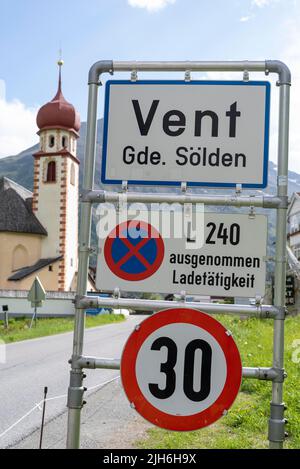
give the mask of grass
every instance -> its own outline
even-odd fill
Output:
[[[148,430],[145,440],[136,443],[136,447],[151,449],[155,448],[162,449],[189,449],[202,448],[229,449],[264,448],[268,447],[267,432],[271,395],[271,382],[243,379],[241,390],[234,404],[227,415],[211,426],[198,431],[190,432],[172,432],[156,428]],[[285,448],[300,448],[300,316],[287,318],[285,333],[285,366],[288,376],[284,385],[284,400],[288,408],[284,415],[288,420],[286,431],[290,434],[285,443]],[[227,316],[220,316],[216,318],[231,330],[238,345],[244,366],[272,366],[273,321],[269,320],[245,319],[232,318]]]
[[[33,324],[32,329],[29,329],[31,319],[27,318],[14,318],[9,320],[9,326],[6,330],[2,324],[0,327],[0,340],[2,340],[6,343],[10,343],[20,341],[62,333],[72,331],[74,327],[74,318],[44,318],[38,319],[36,328]],[[86,322],[86,327],[89,328],[117,322],[124,321],[125,319],[124,315],[106,314],[103,314],[95,316],[87,315]]]

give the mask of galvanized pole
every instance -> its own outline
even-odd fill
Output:
[[[290,80],[283,80],[281,75],[279,75],[280,96],[279,119],[278,167],[277,196],[288,196],[288,155],[289,133],[289,114],[290,92]],[[277,213],[276,236],[275,280],[274,305],[283,308],[285,307],[286,260],[287,212],[287,208],[278,208]],[[269,434],[270,448],[275,449],[282,449],[285,436],[285,425],[284,414],[283,391],[283,378],[272,383],[272,391],[271,414],[269,422]],[[284,319],[274,319],[273,366],[275,369],[283,369],[284,365]]]
[[[83,374],[82,369],[76,366],[76,359],[82,355],[85,323],[85,310],[76,308],[75,317],[72,363],[70,375],[70,383],[68,391],[68,416],[67,449],[75,449],[79,448],[80,442],[80,417],[83,404],[83,395],[84,391],[83,384]],[[85,152],[84,173],[83,190],[92,190],[94,181],[95,156],[96,144],[98,84],[89,84],[89,95],[86,144]],[[90,248],[91,214],[92,207],[91,203],[81,202],[80,207],[81,218],[80,222],[79,245],[79,260],[77,284],[77,296],[82,296],[86,294],[87,288],[87,282]]]

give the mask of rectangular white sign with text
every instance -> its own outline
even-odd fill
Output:
[[[114,218],[112,213],[108,212],[100,221],[98,226],[99,244],[96,285],[99,290],[112,291],[117,288],[124,292],[151,292],[172,294],[184,291],[189,294],[229,297],[247,297],[264,296],[266,275],[267,233],[267,217],[263,215],[201,213],[192,220],[184,214],[176,213],[149,211],[134,217],[119,218],[119,214]],[[168,226],[174,226],[171,230],[164,230],[162,219]],[[179,229],[183,226],[182,233]]]
[[[183,182],[193,186],[232,187],[239,183],[245,187],[262,188],[267,186],[270,100],[270,83],[261,81],[136,81],[108,81],[106,87],[102,165],[102,182],[109,184],[121,184],[123,180],[131,184],[179,185]]]

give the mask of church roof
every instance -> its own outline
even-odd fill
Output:
[[[5,177],[0,177],[0,232],[8,232],[27,233],[43,235],[47,235],[47,231],[41,224],[32,211],[32,193],[24,187]]]
[[[21,280],[25,278],[33,273],[38,271],[49,265],[54,263],[63,258],[63,256],[58,256],[60,257],[41,259],[31,266],[24,267],[15,272],[15,273],[7,279],[10,281],[17,281]]]
[[[60,62],[58,90],[54,98],[48,103],[41,107],[37,115],[37,125],[40,130],[59,128],[70,130],[74,131],[77,135],[80,129],[80,117],[74,106],[65,99],[62,92],[61,83],[61,62]]]
[[[298,192],[294,192],[291,197],[289,201],[289,204],[287,214],[289,216],[291,212],[295,202],[300,200],[300,193]]]

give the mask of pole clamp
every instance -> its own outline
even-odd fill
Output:
[[[67,405],[69,409],[81,409],[83,406],[83,396],[85,389],[82,385],[83,375],[82,371],[76,371],[72,370],[70,373],[70,385],[68,389],[68,396]]]
[[[97,202],[101,203],[105,202],[105,191],[101,190],[100,191],[86,190],[83,189],[80,194],[80,202],[85,203],[97,203]]]
[[[89,203],[91,202],[89,196],[89,195],[91,191],[86,189],[82,189],[80,193],[79,198],[80,202]]]
[[[127,193],[128,191],[128,181],[124,180],[122,182],[122,191],[123,193]]]
[[[249,210],[249,214],[248,215],[249,219],[255,219],[255,210],[254,206],[250,206]]]
[[[113,295],[112,295],[114,299],[119,300],[121,297],[121,293],[120,288],[116,287],[113,292]]]
[[[276,86],[279,86],[277,87],[284,85],[286,85],[291,86],[291,82],[282,82],[278,80],[277,82],[276,80]]]
[[[133,69],[131,72],[131,80],[132,82],[136,82],[138,79],[138,74],[136,69]]]
[[[258,380],[263,380],[270,381],[278,383],[282,383],[284,380],[286,376],[284,369],[282,369],[274,367],[270,368],[260,367],[256,370],[258,370],[257,377]]]
[[[277,185],[280,187],[285,187],[283,188],[287,187],[288,183],[288,177],[285,175],[279,175],[277,178]]]
[[[236,191],[236,196],[240,196],[242,192],[242,184],[236,184],[236,186],[235,193]]]
[[[186,70],[185,73],[185,75],[184,80],[188,82],[191,81],[191,72],[190,70]]]
[[[289,205],[289,200],[288,196],[279,196],[276,198],[280,199],[280,203],[277,208],[283,209],[287,209]]]
[[[274,374],[275,375],[272,379],[273,382],[278,383],[283,383],[285,379],[287,376],[287,374],[283,368],[272,367],[271,370]]]
[[[276,312],[274,318],[274,319],[285,320],[287,313],[287,308],[284,306],[274,306],[275,310],[276,308]]]
[[[186,301],[186,291],[180,291],[179,297],[179,301],[183,303],[187,302]]]
[[[80,369],[80,370],[84,368],[84,366],[83,359],[86,357],[80,356],[75,356],[74,358],[73,356],[69,362],[71,363],[73,369]]]
[[[186,194],[187,190],[187,182],[181,182],[181,190],[182,194]]]
[[[269,441],[276,442],[283,442],[285,438],[285,427],[286,421],[284,418],[284,413],[285,407],[284,403],[279,404],[271,403],[271,416],[269,420],[269,426],[268,437]]]
[[[84,310],[87,308],[82,306],[82,299],[83,301],[86,297],[85,296],[77,295],[76,295],[74,300],[74,304],[76,309],[80,309]],[[95,298],[92,298],[91,296],[91,308],[94,304]]]
[[[245,69],[243,72],[243,81],[244,81],[248,82],[250,78],[249,71]]]
[[[78,251],[81,252],[86,252],[90,254],[94,253],[94,248],[93,248],[89,246],[79,246]]]

